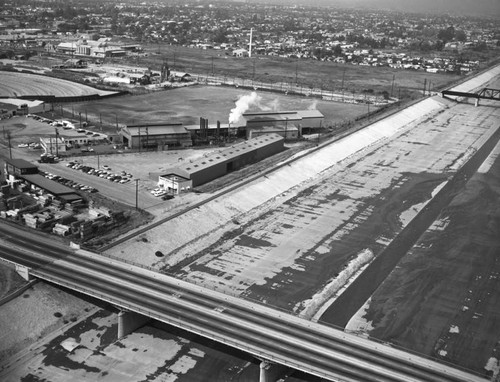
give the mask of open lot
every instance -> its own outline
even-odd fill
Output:
[[[149,46],[145,46],[150,56],[144,57],[131,58],[132,62],[140,66],[149,67],[159,70],[166,59],[173,70],[185,71],[189,73],[209,76],[213,74],[220,77],[256,79],[254,81],[296,83],[305,87],[310,86],[331,90],[338,90],[342,88],[359,93],[371,89],[376,93],[393,90],[394,96],[413,96],[423,89],[425,79],[432,82],[431,89],[437,89],[450,82],[457,80],[460,76],[448,74],[433,74],[422,71],[393,69],[388,67],[371,67],[340,64],[315,60],[303,60],[290,58],[267,56],[255,56],[251,58],[238,58],[226,55],[224,51],[216,50],[207,50],[186,47],[154,44]]]
[[[110,125],[119,124],[176,123],[180,122],[186,125],[198,125],[200,117],[208,118],[210,124],[215,124],[218,119],[223,124],[227,123],[231,109],[235,107],[235,103],[240,97],[252,93],[248,90],[217,86],[206,86],[198,85],[141,95],[131,96],[124,96],[79,104],[75,104],[74,109],[77,113],[87,114],[93,121],[97,121],[101,118]],[[355,118],[368,112],[368,105],[331,102],[306,97],[290,96],[268,92],[256,91],[261,100],[251,107],[249,111],[265,110],[269,111],[282,110],[301,110],[313,108],[317,109],[325,115],[325,127]],[[372,104],[370,112],[376,109]]]

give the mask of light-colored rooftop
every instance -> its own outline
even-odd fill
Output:
[[[246,141],[214,152],[194,161],[181,164],[170,171],[174,173],[176,169],[183,173],[191,174],[195,173],[219,163],[227,162],[241,155],[258,149],[267,146],[272,143],[279,141],[283,141],[283,137],[277,134],[270,134],[254,138],[253,138]],[[169,174],[169,171],[164,172]]]

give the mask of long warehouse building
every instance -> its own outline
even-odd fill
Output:
[[[206,183],[229,173],[249,164],[254,163],[280,152],[284,150],[284,138],[277,134],[271,134],[263,136],[257,137],[221,150],[216,151],[196,160],[184,163],[166,170],[164,175],[160,175],[158,185],[168,190],[178,193]]]

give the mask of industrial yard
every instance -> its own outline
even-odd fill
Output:
[[[466,100],[459,102],[434,95],[334,142],[326,142],[279,165],[279,169],[160,225],[106,251],[106,255],[147,266],[214,290],[256,301],[326,324],[339,324],[332,308],[337,298],[363,271],[367,271],[392,243],[457,175],[460,170],[497,131],[500,110],[494,101],[481,101],[479,108]],[[491,334],[499,313],[495,307],[497,270],[495,256],[499,250],[496,206],[498,202],[498,145],[478,172],[467,178],[456,196],[386,278],[361,305],[355,319],[348,323],[346,329],[420,353],[464,366],[479,373],[498,374],[497,338]],[[234,358],[207,351],[196,337],[190,342],[177,338],[163,338],[151,327],[147,327],[113,345],[109,339],[96,346],[70,332],[49,346],[65,348],[73,369],[84,379],[115,380],[118,376],[110,371],[119,352],[123,360],[133,359],[145,337],[158,342],[158,349],[169,344],[179,349],[161,364],[151,363],[154,353],[147,357],[150,373],[171,369],[173,380],[195,381],[201,373],[227,373],[227,378],[239,376],[246,380],[255,378],[257,366],[239,354]],[[38,378],[64,380],[53,377],[61,365],[40,352],[33,364],[26,360],[13,365],[8,377],[19,378],[36,369]],[[498,66],[489,75],[470,87],[500,87]],[[109,318],[92,318],[99,331],[111,327]],[[95,353],[106,349],[102,363],[97,361]],[[184,201],[191,203],[201,195],[191,195]],[[72,344],[81,347],[74,354]],[[119,166],[120,155],[114,165]]]

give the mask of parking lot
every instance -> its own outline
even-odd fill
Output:
[[[193,160],[212,150],[207,149],[201,150],[188,149],[175,151],[128,153],[130,152],[101,155],[97,153],[90,153],[84,156],[75,156],[63,159],[57,163],[38,163],[40,170],[61,178],[68,186],[89,192],[94,189],[104,196],[132,207],[138,207],[159,216],[169,212],[173,209],[194,200],[198,201],[202,197],[200,194],[188,193],[172,197],[157,188],[158,175],[179,163],[179,159],[186,160]]]

